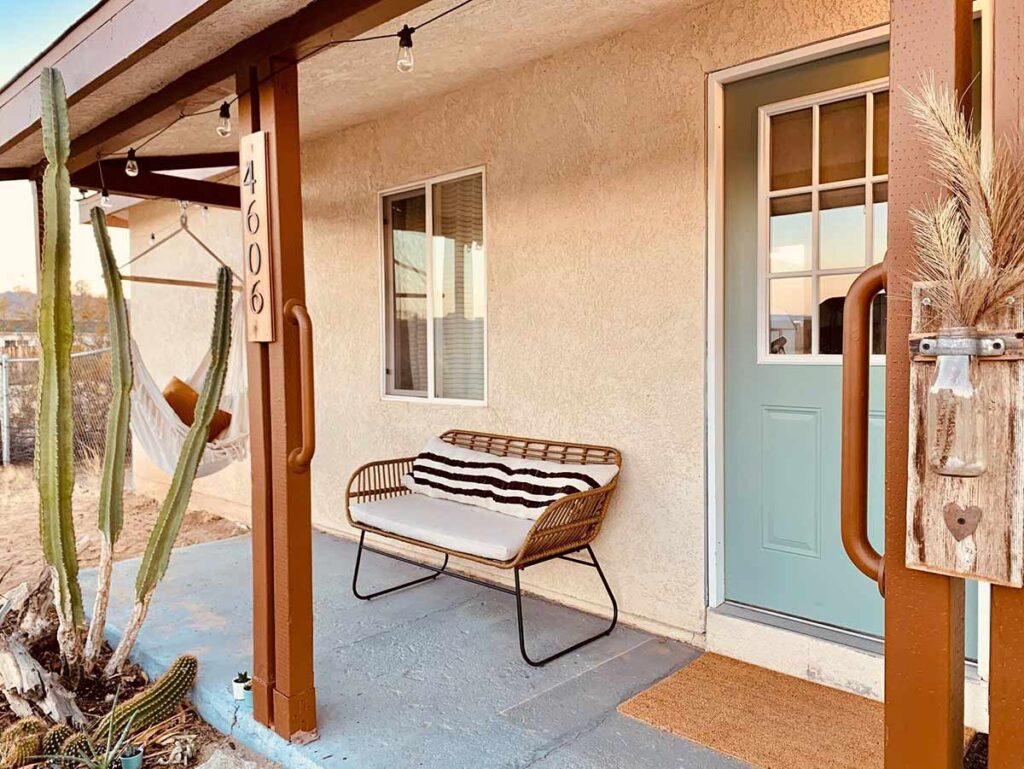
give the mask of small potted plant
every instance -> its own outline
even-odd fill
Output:
[[[251,680],[246,670],[238,673],[236,677],[232,682],[232,688],[233,696],[236,701],[241,701],[245,699],[245,687],[250,684]]]
[[[244,703],[248,709],[252,709],[253,705],[253,696],[252,685],[251,680],[245,684],[243,688],[244,696],[243,695]]]
[[[140,745],[130,744],[123,749],[120,759],[121,769],[142,769],[144,752]]]

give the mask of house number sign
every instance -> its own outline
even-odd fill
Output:
[[[241,202],[243,226],[243,250],[245,281],[245,301],[247,320],[247,339],[251,342],[274,342],[273,299],[270,226],[268,211],[267,156],[267,132],[259,131],[242,137],[240,147]]]

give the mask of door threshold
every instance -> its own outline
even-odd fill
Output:
[[[713,613],[723,616],[750,621],[848,647],[877,656],[884,656],[884,641],[878,637],[834,626],[736,602],[729,601],[709,610]]]

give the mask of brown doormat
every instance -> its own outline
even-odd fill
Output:
[[[707,654],[619,706],[620,712],[668,732],[764,769],[883,769],[884,709],[882,703],[713,654]]]

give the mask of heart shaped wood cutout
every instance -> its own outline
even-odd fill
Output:
[[[982,511],[978,506],[972,505],[965,508],[954,502],[950,502],[944,508],[944,519],[947,527],[957,541],[961,541],[974,534],[982,517]]]

